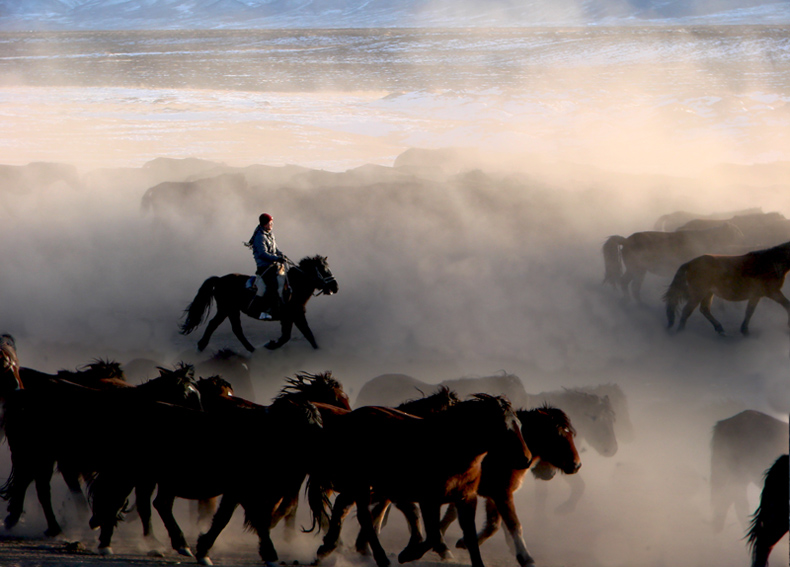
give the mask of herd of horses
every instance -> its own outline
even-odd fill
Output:
[[[99,530],[99,554],[110,555],[117,523],[130,513],[128,503],[133,496],[144,539],[156,546],[151,525],[153,508],[162,520],[175,551],[210,566],[210,551],[240,505],[248,527],[257,534],[259,555],[266,564],[279,560],[270,532],[282,520],[286,539],[296,532],[296,513],[302,493],[309,510],[310,526],[302,529],[323,534],[315,555],[320,562],[336,550],[344,520],[354,506],[359,529],[355,547],[361,554],[371,554],[378,567],[391,565],[378,533],[392,505],[404,515],[411,536],[397,557],[400,563],[418,560],[431,550],[446,560],[452,556],[444,537],[448,526],[457,519],[463,536],[454,546],[467,550],[473,567],[484,567],[480,547],[503,523],[517,562],[523,567],[533,564],[513,498],[530,470],[537,480],[551,480],[559,471],[565,479],[580,478],[581,461],[576,443],[583,442],[605,458],[618,452],[617,440],[633,436],[625,395],[616,385],[528,394],[518,376],[507,374],[429,384],[406,375],[388,374],[369,380],[358,394],[355,408],[332,373],[298,373],[286,380],[270,405],[262,405],[235,395],[232,385],[220,375],[196,376],[194,366],[182,363],[134,386],[127,382],[121,363],[97,359],[77,370],[50,374],[20,366],[13,337],[3,334],[0,338],[2,426],[10,450],[12,471],[0,494],[9,503],[4,528],[13,530],[24,510],[27,487],[33,482],[47,524],[46,535],[52,537],[63,531],[54,512],[50,484],[57,469],[73,497],[74,521]],[[754,465],[787,447],[787,425],[751,410],[715,424],[713,441],[712,498],[717,519],[734,503],[738,516],[744,515],[746,484],[760,481]],[[752,517],[748,535],[755,567],[765,565],[771,549],[788,528],[786,454],[766,473],[760,506]],[[177,498],[195,501],[210,525],[192,551],[172,509]],[[478,533],[474,516],[479,497],[485,504],[485,524]]]
[[[641,303],[641,285],[647,273],[673,278],[664,296],[668,328],[673,328],[679,310],[676,330],[683,330],[689,317],[698,308],[719,334],[725,334],[724,327],[712,314],[711,307],[714,296],[731,302],[746,301],[746,312],[739,331],[746,336],[749,332],[749,323],[760,300],[765,297],[775,301],[786,310],[790,327],[790,302],[781,290],[790,267],[790,222],[778,213],[751,212],[726,219],[693,219],[671,231],[656,230],[634,233],[628,237],[610,236],[602,247],[605,269],[604,282],[621,288],[625,295]]]

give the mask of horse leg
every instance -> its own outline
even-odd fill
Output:
[[[34,480],[34,476],[27,466],[19,466],[19,464],[14,464],[11,475],[7,483],[9,494],[9,504],[7,508],[8,513],[4,521],[4,526],[6,530],[10,530],[16,526],[24,510],[24,504],[27,490],[30,484]]]
[[[786,310],[788,317],[788,326],[790,326],[790,302],[784,294],[780,290],[776,290],[766,295],[768,297],[778,303]]]
[[[390,561],[386,553],[381,544],[375,529],[370,508],[370,492],[369,489],[364,493],[360,493],[355,500],[357,505],[357,517],[363,537],[368,541],[374,558],[378,567],[389,567]]]
[[[197,500],[197,515],[196,524],[201,530],[205,526],[210,526],[212,519],[216,512],[218,507],[218,497],[213,498]]]
[[[124,508],[129,495],[134,488],[134,484],[121,477],[114,477],[110,474],[106,473],[97,477],[92,486],[93,506],[93,514],[88,525],[93,529],[100,527],[99,546],[98,551],[100,555],[112,555],[111,542],[115,527]]]
[[[210,320],[202,337],[198,342],[198,350],[202,352],[207,346],[212,335],[227,316],[227,313],[223,311],[218,311],[218,313]]]
[[[384,500],[382,501],[376,501],[373,506],[373,510],[371,514],[374,527],[377,533],[380,533],[383,520],[390,507],[390,500]],[[355,548],[357,552],[363,555],[369,555],[370,551],[367,540],[363,536],[361,529],[355,543]]]
[[[450,503],[447,507],[443,516],[440,522],[440,529],[443,535],[445,534],[447,529],[457,518],[457,511],[454,504]]]
[[[643,270],[639,270],[633,277],[633,281],[631,287],[632,296],[636,303],[642,304],[641,293],[641,288],[645,278],[646,272]]]
[[[44,534],[48,537],[54,537],[62,533],[62,529],[55,516],[51,500],[51,485],[52,469],[44,466],[43,470],[36,475],[35,483],[37,495],[45,516],[47,524],[47,528]]]
[[[307,322],[306,317],[304,312],[300,312],[296,317],[295,315],[293,322],[297,328],[303,335],[315,350],[319,348],[316,342],[313,334]]]
[[[151,544],[158,545],[158,540],[153,536],[152,523],[151,519],[152,515],[151,501],[156,484],[147,482],[139,484],[135,487],[136,503],[136,508],[142,524],[144,538]]]
[[[493,515],[501,518],[505,525],[514,545],[517,561],[521,567],[534,564],[534,560],[530,555],[523,537],[522,527],[516,512],[515,505],[513,498],[512,492],[500,496],[494,499],[486,499],[486,505],[487,519],[486,528],[494,522],[489,521]],[[478,536],[478,542],[481,544],[494,533],[495,529],[489,532],[485,529]]]
[[[702,299],[700,303],[700,311],[711,323],[718,334],[723,335],[725,334],[723,326],[720,323],[712,314],[710,309],[714,294],[709,291]],[[748,306],[747,311],[748,313]]]
[[[175,499],[175,495],[168,493],[160,484],[157,495],[152,504],[156,509],[165,526],[170,537],[172,547],[181,555],[189,557],[194,557],[187,543],[184,535],[173,514],[173,507]]]
[[[354,499],[347,493],[339,493],[336,498],[332,507],[332,512],[329,524],[321,545],[316,552],[319,560],[325,558],[335,550],[340,543],[340,535],[343,521],[348,514],[354,503]],[[361,534],[360,537],[367,537]],[[371,540],[365,539],[369,542]]]
[[[415,503],[411,502],[407,503],[404,502],[396,504],[396,507],[403,513],[408,525],[410,533],[410,538],[407,547],[410,545],[415,545],[424,540],[420,525],[420,516],[419,511]],[[446,544],[443,551],[437,550],[444,559],[452,559],[452,554],[448,551]],[[442,533],[442,543],[444,542]]]
[[[498,510],[498,507],[491,498],[485,497],[486,519],[484,526],[477,534],[478,545],[481,545],[495,533],[499,528],[501,521],[501,516]],[[456,544],[457,548],[467,549],[464,539],[460,538]],[[520,532],[520,523],[519,525],[519,534]]]
[[[679,332],[683,330],[685,326],[687,320],[700,303],[703,298],[690,297],[683,308],[680,316],[676,330]]]
[[[250,352],[254,352],[255,348],[249,343],[244,334],[242,329],[239,310],[229,312],[228,316],[233,332],[245,348]]]
[[[272,350],[279,348],[290,340],[292,331],[293,322],[284,318],[281,322],[281,336],[276,340],[272,340],[268,342],[265,346],[267,349]]]
[[[208,556],[209,552],[220,534],[230,521],[238,505],[238,501],[224,494],[220,501],[217,511],[212,518],[211,525],[208,531],[198,537],[196,548],[196,555],[198,563],[205,565],[212,565],[211,561]]]
[[[748,300],[746,309],[745,316],[740,329],[741,333],[745,336],[749,334],[748,325],[761,298],[758,296],[752,297]]]
[[[259,538],[259,556],[264,563],[270,563],[278,561],[278,555],[270,536],[270,531],[272,519],[277,502],[266,498],[253,498],[246,498],[241,503],[245,511],[245,518],[247,522],[255,531]]]
[[[441,504],[433,501],[424,501],[420,503],[420,508],[423,518],[423,522],[425,527],[426,537],[424,541],[408,546],[401,551],[398,557],[400,563],[408,562],[420,559],[430,550],[436,550],[440,555],[447,550],[440,531]]]
[[[484,567],[478,543],[475,522],[475,517],[477,498],[477,494],[472,494],[456,503],[459,517],[458,520],[462,530],[466,546],[470,556],[472,567]],[[428,529],[428,520],[425,518],[426,528],[426,532]]]
[[[80,482],[80,474],[73,471],[61,469],[61,474],[69,490],[76,507],[81,523],[89,516],[89,506]]]

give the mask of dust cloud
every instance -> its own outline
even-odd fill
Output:
[[[750,407],[785,419],[790,408],[790,343],[785,312],[769,300],[759,304],[748,339],[737,334],[744,305],[719,303],[713,309],[729,333],[719,338],[702,315],[694,314],[683,334],[667,333],[661,296],[669,281],[648,274],[640,306],[624,300],[619,291],[603,285],[602,245],[607,236],[652,229],[660,216],[677,210],[709,215],[757,207],[790,215],[785,100],[748,98],[755,85],[713,90],[722,103],[709,106],[704,91],[690,97],[652,92],[656,83],[672,81],[645,68],[630,83],[624,77],[640,60],[602,78],[572,70],[534,80],[534,99],[425,92],[409,106],[403,96],[358,100],[356,108],[373,122],[373,133],[352,122],[311,124],[275,112],[244,125],[238,102],[216,93],[169,92],[167,101],[132,99],[122,120],[118,100],[102,102],[103,118],[88,103],[60,129],[46,89],[30,102],[32,111],[50,106],[41,135],[24,134],[23,120],[36,120],[17,100],[19,115],[5,117],[16,142],[1,173],[2,331],[15,335],[21,364],[46,371],[75,367],[97,358],[198,362],[224,346],[242,351],[227,322],[214,334],[206,354],[194,349],[203,327],[187,337],[177,334],[181,315],[206,277],[233,272],[252,273],[255,263],[242,243],[250,238],[260,212],[272,213],[279,247],[294,261],[317,254],[326,256],[340,286],[337,296],[311,298],[306,315],[321,348],[314,352],[298,333],[278,352],[258,348],[250,360],[257,400],[265,404],[293,372],[331,370],[353,398],[367,380],[384,373],[406,373],[427,382],[506,371],[520,376],[528,393],[616,382],[627,395],[636,438],[607,459],[588,447],[582,454],[585,493],[574,513],[556,514],[571,490],[560,476],[541,487],[530,477],[516,497],[527,543],[539,564],[594,567],[674,565],[744,565],[747,560],[743,527],[731,510],[724,533],[713,534],[709,496],[711,427],[718,421]],[[236,524],[220,541],[215,554],[254,551],[251,537]],[[307,536],[290,545],[276,541],[282,557],[309,562],[317,542]],[[278,335],[278,325],[243,320],[246,335],[257,348]],[[498,534],[482,548],[491,564],[514,564],[502,535]],[[322,107],[317,93],[302,100],[311,112],[354,111],[336,98]],[[388,552],[405,542],[405,527],[394,517],[384,536]],[[34,174],[36,160],[73,164],[72,174]],[[250,94],[244,102],[283,101],[288,95]],[[72,90],[61,109],[74,110],[80,92]],[[774,562],[788,555],[786,538],[774,552]],[[38,520],[33,499],[28,501],[30,530]],[[698,68],[690,63],[675,69],[672,79]],[[548,492],[544,511],[536,503],[540,489]],[[120,533],[131,537],[137,526],[130,520]],[[240,123],[210,107],[213,99]],[[750,488],[750,505],[757,505],[757,488]],[[15,85],[10,94],[33,92]],[[171,130],[161,116],[172,112]],[[447,541],[461,536],[453,526]],[[190,104],[175,108],[179,95]],[[566,88],[576,74],[577,90]]]

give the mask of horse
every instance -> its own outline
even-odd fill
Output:
[[[267,407],[247,402],[240,405],[231,397],[211,411],[203,411],[155,402],[148,403],[144,415],[134,416],[122,432],[123,442],[105,458],[90,486],[94,513],[89,525],[100,528],[99,554],[112,555],[111,541],[115,526],[129,494],[134,486],[144,483],[158,488],[154,504],[167,529],[174,549],[185,555],[191,555],[184,536],[171,512],[174,498],[202,499],[223,496],[211,526],[239,504],[244,508],[247,525],[258,533],[260,558],[266,562],[277,560],[277,553],[269,535],[273,514],[285,495],[299,489],[321,442],[322,418],[312,403],[281,396]],[[212,459],[205,459],[205,446],[213,449]],[[211,564],[204,556],[202,563]]]
[[[348,398],[339,382],[333,378],[331,372],[313,374],[301,372],[288,379],[274,401],[286,401],[297,404],[317,402],[312,405],[325,404],[351,411]],[[268,407],[234,396],[229,382],[218,376],[213,376],[197,380],[197,386],[202,395],[204,411],[220,416],[229,415],[234,418],[239,410],[266,413]],[[210,564],[208,554],[214,542],[226,525],[236,508],[242,502],[232,493],[222,497],[218,509],[214,504],[214,498],[199,498],[199,521],[216,511],[209,530],[198,540],[197,559],[204,564]],[[154,504],[167,527],[173,548],[181,554],[190,556],[192,552],[186,544],[185,538],[172,513],[173,502],[180,493],[172,486],[160,486]],[[304,478],[304,470],[300,481],[296,483],[299,473],[295,470],[293,479],[289,479],[288,487],[295,488],[294,495],[283,492],[280,501],[271,513],[271,528],[282,517],[286,515],[293,500],[298,498],[299,489]],[[141,495],[138,489],[138,501],[149,502],[155,485],[148,483],[146,493]],[[148,508],[148,525],[150,534],[150,508]]]
[[[616,235],[608,238],[602,248],[605,269],[604,282],[616,287],[620,287],[625,297],[629,297],[629,291],[635,301],[641,302],[640,291],[647,272],[666,277],[672,277],[680,265],[702,254],[726,252],[744,238],[742,232],[732,224],[728,223],[721,226],[704,230],[676,232],[666,232],[650,231],[634,233],[627,238]]]
[[[785,241],[790,237],[788,221],[781,213],[775,212],[764,213],[759,212],[744,214],[739,214],[725,220],[703,219],[694,219],[677,228],[676,231],[701,230],[721,226],[726,223],[732,224],[742,231],[744,238],[742,243],[749,250],[769,247]]]
[[[653,230],[660,231],[674,231],[686,224],[697,219],[725,221],[729,218],[736,216],[764,214],[761,207],[754,207],[745,209],[713,214],[702,214],[685,211],[677,211],[660,216],[654,224]]]
[[[523,537],[521,523],[517,515],[513,495],[520,487],[527,471],[513,468],[509,461],[492,452],[483,459],[482,473],[478,494],[485,499],[486,519],[484,527],[476,536],[480,546],[497,531],[503,519],[510,538],[514,544],[517,561],[521,567],[534,564]],[[569,418],[562,410],[545,404],[537,408],[516,410],[516,414],[521,423],[522,436],[533,458],[533,465],[541,464],[561,470],[564,474],[573,475],[581,468],[581,461],[573,440],[576,434]],[[456,517],[455,507],[450,504],[441,523],[442,534]],[[461,538],[455,545],[459,548],[466,548],[465,540]]]
[[[397,557],[401,563],[418,559],[441,543],[440,508],[443,503],[455,502],[473,566],[484,566],[477,544],[474,516],[483,458],[490,451],[501,450],[511,458],[514,468],[528,468],[532,457],[524,442],[519,422],[509,402],[501,397],[479,394],[473,399],[461,402],[441,412],[421,418],[390,408],[366,406],[336,417],[334,426],[325,428],[326,437],[317,466],[308,483],[309,500],[314,519],[326,515],[324,495],[331,489],[338,492],[332,512],[329,528],[317,553],[319,559],[325,558],[337,547],[343,518],[354,503],[357,507],[357,517],[363,537],[368,541],[378,567],[389,567],[390,561],[378,538],[369,507],[372,496],[394,502],[418,503],[425,523],[426,539],[406,547]]]
[[[759,505],[752,517],[747,539],[752,558],[751,567],[766,567],[768,563],[768,558],[775,544],[789,531],[790,525],[789,517],[790,513],[790,492],[788,480],[790,476],[790,470],[788,466],[788,454],[784,454],[778,458],[769,469],[765,472]]]
[[[111,361],[96,361],[78,372],[64,371],[52,375],[26,368],[19,371],[29,385],[6,403],[6,432],[11,452],[12,471],[0,492],[0,496],[9,501],[5,527],[10,530],[17,524],[24,509],[25,494],[30,483],[35,480],[37,495],[47,522],[46,536],[53,537],[61,533],[62,529],[52,509],[50,483],[55,463],[81,513],[86,513],[87,507],[79,479],[91,476],[100,456],[91,441],[100,446],[114,442],[112,424],[124,408],[141,400],[159,399],[199,408],[199,396],[190,379],[191,366],[185,365],[172,372],[163,372],[161,377],[135,387],[121,385],[117,378],[121,365]],[[101,390],[79,384],[80,379],[92,384],[102,384],[101,376],[107,377],[110,385]]]
[[[256,292],[246,286],[251,276],[239,274],[228,274],[221,277],[213,276],[205,280],[193,300],[185,310],[185,320],[180,326],[180,334],[188,335],[201,325],[208,316],[212,302],[216,303],[217,314],[209,321],[203,336],[198,342],[198,350],[202,352],[208,344],[212,334],[226,318],[230,319],[232,330],[238,339],[249,352],[254,352],[255,348],[246,338],[241,327],[240,312],[254,318],[255,314],[250,311],[250,305]],[[299,329],[314,349],[319,348],[305,317],[307,303],[314,293],[330,295],[338,292],[338,284],[328,265],[326,258],[322,256],[304,257],[298,264],[291,266],[287,271],[286,276],[290,292],[281,308],[273,313],[273,320],[279,320],[281,324],[281,336],[276,340],[270,341],[264,346],[271,350],[279,348],[290,340],[293,324]]]
[[[790,327],[790,302],[781,290],[790,267],[790,241],[771,248],[736,256],[703,255],[690,260],[679,267],[669,287],[663,297],[665,304],[669,330],[673,327],[680,304],[685,301],[676,330],[683,330],[688,318],[698,306],[702,314],[710,321],[717,333],[724,335],[724,328],[712,314],[710,308],[714,295],[729,301],[747,301],[745,316],[740,329],[743,335],[749,335],[749,323],[757,305],[761,298],[766,297],[780,304],[787,313]]]
[[[749,513],[747,497],[747,489],[750,484],[760,485],[764,471],[777,457],[787,451],[790,440],[787,423],[761,412],[754,410],[746,410],[718,422],[713,426],[711,442],[711,500],[713,512],[713,527],[716,532],[721,532],[724,528],[727,514],[730,507],[734,506],[737,519],[745,528]]]

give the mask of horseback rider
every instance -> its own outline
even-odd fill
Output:
[[[281,299],[281,278],[279,278],[285,259],[284,254],[278,249],[272,229],[273,225],[273,218],[269,213],[264,213],[259,216],[259,224],[256,228],[251,238],[247,244],[252,250],[257,267],[256,272],[256,281],[257,291],[253,303],[261,306],[260,320],[271,320],[274,308],[279,306]]]

